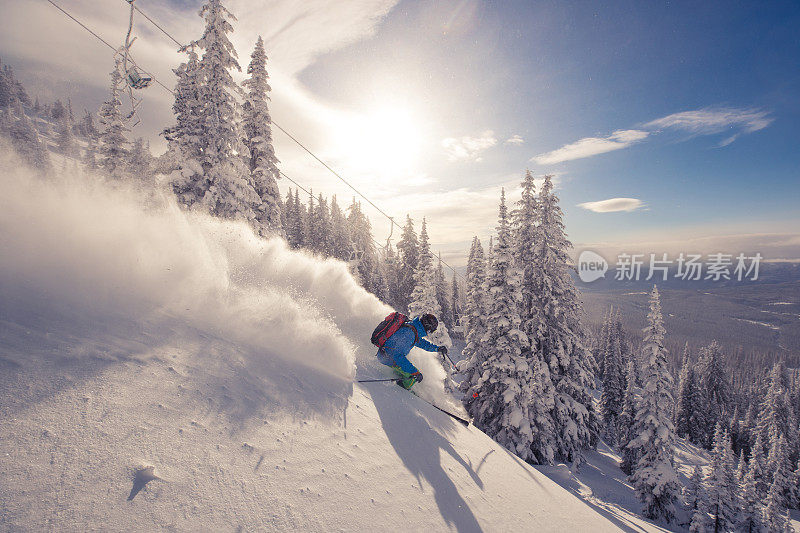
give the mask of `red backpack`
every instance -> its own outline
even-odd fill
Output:
[[[397,312],[393,312],[386,317],[374,330],[371,337],[371,342],[380,348],[384,346],[387,340],[400,328],[404,326],[411,327],[415,335],[415,345],[418,340],[418,334],[415,328],[409,323],[409,318],[404,314]]]

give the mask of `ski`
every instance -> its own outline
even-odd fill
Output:
[[[469,421],[461,417],[443,409],[431,403],[426,401],[430,405],[436,409],[446,414],[466,427],[470,425]]]
[[[411,391],[407,391],[409,392],[431,406],[454,419],[466,427],[470,426],[470,422],[464,418],[439,407],[424,399]],[[356,380],[356,382],[361,383],[384,382],[393,382],[399,385],[404,380],[401,378],[384,378],[380,379],[374,379]]]

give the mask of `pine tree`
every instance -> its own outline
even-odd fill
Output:
[[[307,242],[306,229],[306,213],[305,206],[299,201],[299,189],[295,189],[294,198],[292,204],[292,215],[289,219],[289,225],[288,230],[293,239],[291,241],[294,248],[301,248],[305,246]],[[348,234],[348,256],[350,249],[350,238]]]
[[[154,160],[150,152],[149,145],[146,144],[143,138],[139,137],[134,142],[130,150],[128,157],[128,166],[130,174],[138,179],[148,182],[152,180],[154,165]]]
[[[673,447],[674,443],[674,428],[672,424],[673,380],[669,370],[664,342],[665,332],[658,290],[654,285],[650,298],[650,308],[642,352],[644,367],[642,398],[638,405],[633,430],[634,440],[628,445],[639,450],[638,457],[630,478],[640,500],[644,504],[643,513],[645,517],[655,519],[664,518],[668,523],[674,518],[674,502],[679,492],[680,485],[674,467]]]
[[[0,126],[0,131],[7,129],[11,143],[15,150],[22,160],[32,168],[44,173],[51,169],[51,164],[48,150],[40,138],[35,126],[25,114],[21,100],[15,99],[13,103],[13,115],[7,111],[0,112],[0,117],[5,117],[11,122],[7,125]]]
[[[800,508],[800,458],[797,462],[796,466],[789,479],[789,491],[788,498],[789,506],[796,509]]]
[[[712,518],[711,528],[715,533],[726,532],[735,528],[737,521],[736,511],[737,507],[736,500],[736,487],[733,460],[729,436],[723,428],[722,424],[718,422],[714,433],[711,468],[706,481],[709,508]]]
[[[784,491],[787,481],[781,468],[775,472],[774,478],[768,493],[764,510],[764,522],[769,531],[783,531],[786,524],[786,508],[784,496]]]
[[[333,257],[346,262],[349,258],[349,252],[351,248],[349,233],[350,235],[349,223],[344,215],[337,202],[335,194],[331,200],[330,212],[331,228],[331,239],[330,244]]]
[[[684,499],[690,515],[697,509],[701,499],[703,498],[702,487],[702,470],[699,465],[695,465],[691,476],[687,485],[684,490]]]
[[[540,310],[536,296],[539,292],[541,280],[537,277],[542,271],[540,252],[536,240],[539,227],[539,219],[538,204],[535,193],[535,186],[531,172],[527,170],[522,183],[522,194],[512,215],[515,260],[521,271],[521,286],[522,302],[520,308],[520,314],[522,321],[522,328],[526,335],[531,336],[538,330],[540,317]]]
[[[760,406],[759,415],[756,431],[762,438],[765,444],[772,446],[783,436],[786,441],[787,452],[790,458],[797,459],[796,453],[798,441],[798,422],[789,397],[789,382],[783,363],[779,361],[774,365],[770,375],[769,385]]]
[[[600,403],[600,411],[606,433],[614,444],[619,442],[618,438],[619,418],[623,409],[626,385],[625,375],[619,337],[611,319],[611,313],[609,313],[608,325],[607,346],[605,350],[605,372],[602,379],[603,387]]]
[[[692,395],[691,388],[693,384],[693,367],[691,366],[688,342],[688,340],[685,345],[680,372],[675,414],[675,425],[676,435],[683,437],[688,437],[689,433],[689,420],[692,414],[693,406],[691,403]]]
[[[434,314],[439,319],[442,314],[436,294],[435,279],[435,271],[433,267],[433,257],[431,253],[428,237],[426,220],[424,218],[420,234],[419,253],[419,258],[414,276],[415,284],[408,307],[409,312],[413,317],[428,313]],[[436,345],[451,347],[452,343],[447,327],[440,319],[437,330],[429,336],[429,340]],[[442,358],[442,363],[446,372],[445,385],[445,390],[450,391],[454,390],[456,386],[452,379],[452,370],[449,363]]]
[[[752,464],[749,466],[741,484],[741,499],[738,527],[738,531],[749,533],[758,533],[765,529],[763,522],[763,507],[762,503],[763,499],[758,489],[757,477],[757,468],[752,468]]]
[[[772,483],[770,490],[775,486],[775,482],[779,481],[777,486],[780,491],[781,500],[780,502],[785,508],[790,501],[793,491],[789,484],[791,478],[793,467],[789,457],[787,443],[786,439],[784,435],[780,435],[778,439],[772,442],[767,463],[768,480]]]
[[[691,519],[689,527],[689,533],[707,533],[709,524],[707,506],[704,495],[698,501],[697,506],[691,514]]]
[[[713,435],[710,431],[709,424],[722,419],[723,414],[727,409],[730,399],[730,387],[725,359],[720,346],[715,340],[710,345],[700,350],[699,372],[699,380],[701,389],[704,396],[704,413],[703,418],[707,422],[706,427],[707,428],[703,442],[707,446],[711,446]]]
[[[330,216],[325,198],[320,194],[317,200],[317,207],[312,211],[310,203],[310,217],[309,227],[313,229],[309,234],[309,241],[308,245],[311,250],[324,257],[328,257],[332,255],[332,230]]]
[[[453,325],[452,318],[452,309],[450,289],[445,278],[442,264],[441,255],[439,255],[435,275],[435,284],[436,296],[441,312],[440,320],[447,328],[449,333],[452,329]]]
[[[462,360],[458,366],[463,378],[459,388],[464,394],[462,401],[468,413],[474,418],[477,413],[478,405],[475,401],[478,397],[477,383],[483,372],[483,364],[485,357],[482,340],[487,330],[487,324],[486,319],[488,307],[488,302],[484,289],[484,284],[486,280],[486,265],[483,249],[479,240],[476,235],[473,239],[467,266],[467,291],[464,315],[464,322],[466,347],[462,350]]]
[[[79,153],[77,142],[74,136],[74,123],[71,111],[69,113],[65,114],[59,122],[57,128],[57,142],[58,150],[67,157],[76,157]]]
[[[386,284],[378,269],[378,259],[371,231],[371,225],[368,219],[361,209],[361,205],[354,200],[349,209],[348,221],[351,232],[351,241],[354,251],[359,252],[362,257],[356,266],[356,273],[364,288],[382,300],[386,301]]]
[[[187,60],[174,70],[177,80],[174,92],[175,98],[172,108],[177,122],[164,130],[162,134],[168,142],[168,152],[164,158],[163,171],[172,174],[170,181],[179,203],[185,206],[192,206],[203,194],[199,177],[204,172],[200,162],[203,149],[201,143],[204,134],[203,107],[201,92],[202,78],[198,67],[199,59],[195,50],[196,44],[192,42],[189,46],[182,48],[181,52],[187,54]]]
[[[462,305],[460,299],[460,294],[456,272],[454,270],[452,277],[450,288],[451,300],[451,323],[455,326],[459,325],[462,314]]]
[[[534,461],[540,460],[533,452],[534,438],[530,422],[532,418],[529,412],[533,398],[534,377],[530,365],[523,352],[528,346],[528,339],[520,329],[521,320],[517,310],[521,300],[520,275],[514,264],[508,215],[503,191],[500,205],[497,243],[485,285],[487,293],[488,305],[487,332],[484,338],[485,359],[481,367],[481,374],[475,386],[478,397],[472,402],[475,424],[496,441],[525,460]]]
[[[634,359],[632,357],[628,362],[626,374],[626,388],[624,397],[623,408],[619,418],[619,426],[618,439],[621,458],[620,468],[626,475],[631,475],[638,460],[640,443],[633,440],[636,438],[633,428],[635,418],[638,410],[639,396],[639,390],[637,386],[637,376]]]
[[[259,230],[264,235],[272,234],[283,235],[283,230],[281,223],[280,199],[277,181],[280,177],[277,165],[278,161],[273,146],[271,128],[271,119],[268,106],[268,94],[271,89],[268,83],[269,77],[266,68],[267,57],[264,49],[263,40],[259,35],[247,71],[250,77],[243,82],[243,86],[249,90],[243,108],[243,123],[244,143],[249,151],[248,165],[253,187],[262,201],[257,208],[256,218]]]
[[[191,122],[200,128],[196,139],[186,139],[190,149],[188,154],[182,154],[181,175],[173,178],[173,186],[181,202],[186,206],[201,205],[213,215],[223,218],[244,220],[255,226],[258,209],[262,201],[251,184],[250,173],[243,159],[249,157],[249,151],[242,141],[241,124],[241,107],[238,100],[243,96],[241,88],[233,79],[230,69],[240,70],[235,49],[227,36],[233,29],[229,21],[237,19],[224,7],[221,0],[209,0],[199,11],[206,24],[203,35],[193,44],[204,52],[196,65],[188,75],[196,78],[192,84],[197,88],[197,101],[189,103],[189,112],[195,114]],[[191,110],[191,104],[197,104],[198,108]]]
[[[121,65],[118,59],[111,74],[111,82],[109,99],[104,102],[99,111],[100,132],[98,140],[99,166],[109,176],[116,179],[121,179],[127,176],[128,146],[126,135],[129,129],[126,125],[120,109],[122,104],[119,95],[122,88],[122,76],[120,72]],[[66,111],[58,111],[61,116],[66,115]]]
[[[563,216],[550,176],[545,176],[538,200],[538,223],[533,234],[534,256],[535,304],[538,321],[534,335],[530,337],[532,353],[541,353],[541,359],[548,368],[555,391],[552,414],[555,430],[557,456],[568,461],[580,461],[583,449],[594,446],[598,436],[598,420],[594,411],[591,391],[594,380],[592,372],[595,366],[592,354],[584,344],[584,332],[580,322],[582,312],[578,294],[570,275],[571,261],[567,251],[571,246],[564,232]]]
[[[767,460],[764,454],[764,450],[765,446],[762,437],[758,434],[751,449],[751,455],[749,463],[749,470],[753,472],[756,484],[756,489],[758,494],[759,500],[763,500],[766,496],[769,489],[768,476]]]
[[[419,245],[416,233],[415,233],[412,219],[407,214],[407,220],[402,232],[401,238],[397,245],[400,258],[400,265],[398,279],[398,292],[395,297],[400,309],[406,313],[410,312],[408,308],[411,296],[415,286],[414,274],[417,268],[419,257]]]

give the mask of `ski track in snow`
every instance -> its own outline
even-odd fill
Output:
[[[434,531],[612,531],[621,526],[500,447],[473,426],[466,428],[391,383],[352,384],[353,377],[379,377],[391,373],[375,361],[367,335],[389,309],[356,285],[343,264],[287,250],[281,241],[257,240],[244,225],[181,212],[166,196],[146,194],[118,185],[103,185],[92,176],[41,181],[30,177],[5,159],[0,200],[0,524],[0,530],[107,530]],[[411,357],[427,375],[419,394],[434,401],[446,399],[439,389],[444,373],[434,354],[415,350]]]

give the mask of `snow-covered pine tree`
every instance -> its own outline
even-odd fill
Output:
[[[187,207],[196,203],[203,193],[198,177],[204,173],[200,161],[202,155],[203,117],[201,94],[202,78],[199,71],[195,42],[179,50],[187,55],[187,60],[173,70],[177,78],[172,109],[176,120],[175,124],[164,129],[162,134],[168,142],[168,151],[165,155],[159,170],[165,173],[171,173],[170,180],[174,192],[180,204]]]
[[[749,533],[758,533],[764,530],[763,517],[763,498],[758,490],[757,473],[757,469],[750,466],[749,464],[740,487],[740,505],[739,512],[738,531]]]
[[[102,105],[98,114],[100,126],[98,140],[99,167],[111,178],[121,179],[127,176],[128,148],[129,142],[126,135],[129,130],[121,111],[121,101],[119,96],[123,85],[120,61],[116,59],[114,70],[110,73],[111,81],[109,98]],[[60,116],[65,116],[67,111],[62,111]]]
[[[675,425],[676,435],[682,437],[688,437],[689,431],[689,420],[692,411],[691,398],[691,390],[693,370],[690,360],[689,344],[687,340],[684,349],[679,377],[675,413]]]
[[[293,236],[295,248],[301,248],[307,245],[307,237],[306,233],[307,223],[306,224],[307,214],[305,206],[300,202],[299,195],[299,189],[295,189],[293,204],[293,210],[292,217],[290,217],[290,223],[289,230]],[[348,244],[349,242],[349,235],[348,237]]]
[[[789,479],[783,467],[780,463],[779,458],[776,458],[776,467],[772,474],[773,479],[768,492],[764,510],[764,522],[769,531],[783,531],[786,524],[786,503],[785,494]],[[782,435],[778,445],[774,446],[777,450],[777,454],[785,453],[782,448],[785,446],[785,440]]]
[[[485,351],[480,376],[474,388],[478,394],[470,406],[475,415],[475,424],[496,441],[525,460],[539,461],[532,451],[533,435],[530,423],[531,417],[529,412],[533,399],[534,378],[529,362],[523,353],[528,347],[528,338],[519,328],[521,323],[518,311],[521,299],[520,274],[514,265],[509,219],[503,190],[501,197],[497,240],[492,262],[485,283],[488,304],[487,331],[482,344]]]
[[[669,370],[664,342],[665,331],[658,289],[654,286],[650,296],[650,310],[642,348],[643,376],[643,390],[634,421],[633,428],[634,440],[628,445],[638,450],[638,457],[630,479],[643,506],[643,513],[646,518],[663,519],[670,523],[674,516],[674,502],[681,488],[674,466],[674,428],[672,422],[673,392],[673,380]]]
[[[417,316],[427,313],[433,314],[440,320],[437,330],[429,336],[429,340],[436,345],[452,347],[452,342],[446,325],[441,319],[442,312],[437,298],[435,285],[436,275],[433,265],[433,256],[431,252],[428,237],[426,220],[424,218],[420,234],[419,257],[414,277],[415,284],[408,307],[409,312],[411,316]],[[441,362],[446,373],[444,384],[446,391],[451,392],[456,389],[456,385],[452,378],[452,369],[449,361],[440,355]]]
[[[32,168],[42,172],[48,171],[51,167],[50,155],[45,145],[41,140],[35,126],[25,113],[21,99],[15,99],[13,103],[13,110],[7,110],[0,112],[0,116],[8,120],[8,124],[2,125],[1,130],[7,130],[12,145],[22,160]]]
[[[450,289],[444,275],[443,266],[440,253],[435,273],[435,284],[436,296],[441,311],[441,315],[440,319],[447,328],[449,333],[452,329],[453,325],[452,318],[452,309]]]
[[[390,241],[387,241],[387,244],[380,253],[381,260],[380,267],[386,282],[387,292],[387,302],[389,306],[398,309],[398,302],[394,299],[398,291],[398,266],[399,260],[398,255],[392,246]]]
[[[684,348],[683,362],[679,377],[678,396],[676,404],[676,433],[694,443],[700,445],[704,445],[707,431],[704,405],[705,397],[700,385],[695,367],[692,363],[687,343]]]
[[[331,199],[330,211],[331,227],[331,242],[332,256],[340,260],[345,261],[349,260],[350,244],[350,234],[349,223],[343,213],[339,206],[335,194]]]
[[[701,497],[698,498],[696,507],[693,512],[690,513],[689,533],[707,533],[708,531],[709,521],[706,500],[705,502],[705,494],[701,492]],[[702,492],[703,487],[701,487]]]
[[[521,184],[522,194],[512,215],[513,254],[516,266],[520,272],[520,286],[521,298],[520,307],[521,329],[529,339],[539,339],[539,342],[531,342],[524,352],[533,376],[532,403],[529,410],[532,438],[532,450],[537,462],[551,463],[557,453],[566,459],[575,461],[579,467],[582,456],[574,441],[569,443],[554,433],[556,410],[556,394],[550,367],[541,343],[543,328],[543,300],[537,297],[543,293],[540,277],[546,269],[547,254],[551,252],[538,241],[548,233],[542,232],[539,207],[540,203],[537,198],[532,173],[527,170]],[[567,418],[573,414],[566,414],[561,423],[568,424]],[[558,219],[555,224],[560,224],[560,211],[553,216]],[[565,403],[573,407],[573,397]],[[559,395],[562,402],[567,397]],[[566,435],[561,428],[561,435]]]
[[[227,36],[233,29],[229,20],[237,20],[219,0],[210,0],[200,9],[200,15],[205,21],[204,33],[194,44],[204,52],[192,74],[199,79],[199,108],[198,123],[201,127],[197,141],[199,166],[192,164],[174,184],[182,202],[188,206],[200,204],[212,214],[224,218],[244,220],[254,226],[261,200],[250,182],[250,172],[242,159],[250,155],[242,140],[241,125],[241,108],[238,99],[242,97],[242,89],[233,79],[230,69],[240,70],[235,49]]]
[[[760,406],[758,421],[756,427],[756,432],[762,437],[764,444],[773,447],[782,434],[786,440],[787,453],[792,461],[798,459],[796,453],[798,442],[798,421],[789,397],[789,379],[781,360],[774,365],[770,375],[769,385]]]
[[[620,468],[627,475],[631,474],[639,456],[639,442],[633,443],[636,436],[633,432],[633,426],[638,408],[639,398],[639,390],[637,386],[637,375],[634,358],[629,359],[626,372],[626,388],[624,397],[623,408],[619,418],[619,426],[618,437],[621,460]]]
[[[712,444],[714,435],[711,431],[711,424],[721,420],[729,405],[730,399],[730,385],[724,355],[720,346],[715,340],[712,344],[700,349],[699,370],[699,383],[704,396],[704,400],[700,407],[704,410],[703,418],[706,422],[705,426],[706,430],[703,444],[709,448]]]
[[[149,148],[149,144],[145,143],[144,139],[140,137],[133,142],[128,155],[128,166],[130,175],[138,180],[142,180],[146,182],[150,182],[153,176],[154,160]]]
[[[407,219],[397,246],[400,261],[398,277],[398,291],[394,298],[398,304],[401,311],[409,313],[408,305],[415,286],[414,276],[419,260],[419,244],[418,240],[411,217],[407,215]]]
[[[460,299],[460,294],[456,272],[454,270],[450,286],[451,301],[450,299],[451,315],[451,322],[454,326],[458,325],[462,315],[462,305]]]
[[[607,345],[604,350],[605,370],[602,381],[603,387],[600,402],[600,412],[605,432],[611,443],[618,444],[619,418],[623,410],[626,386],[625,374],[619,337],[617,331],[612,322],[611,314],[609,312],[607,341]]]
[[[486,280],[486,265],[483,249],[479,239],[475,236],[472,242],[467,267],[467,290],[464,314],[465,339],[466,345],[462,352],[462,360],[458,366],[463,378],[459,388],[464,393],[462,401],[468,413],[474,418],[477,413],[477,405],[476,401],[478,397],[477,383],[483,372],[482,366],[485,356],[482,340],[487,330],[487,317],[488,303],[484,289],[484,284]]]
[[[737,523],[737,509],[736,494],[737,496],[733,459],[729,435],[720,422],[718,422],[714,433],[711,466],[710,471],[706,479],[706,488],[708,508],[712,518],[710,528],[715,533],[722,533],[733,530]]]
[[[57,128],[57,135],[56,140],[59,152],[68,157],[76,157],[79,153],[79,149],[74,134],[74,124],[71,112],[65,114],[58,123]]]
[[[535,259],[532,275],[535,285],[534,297],[538,323],[530,339],[532,352],[541,354],[542,361],[547,365],[555,390],[555,404],[552,414],[555,430],[556,453],[559,458],[569,461],[580,461],[582,450],[596,445],[599,424],[593,405],[591,390],[594,383],[593,371],[595,364],[591,353],[584,344],[585,335],[580,322],[581,306],[578,293],[570,276],[571,260],[567,252],[571,245],[564,231],[563,217],[558,198],[553,192],[552,178],[548,175],[545,179],[537,202],[538,221],[532,239]]]
[[[789,481],[789,506],[796,509],[800,508],[800,459],[796,462],[796,466],[791,475]]]
[[[368,219],[361,209],[361,204],[353,199],[353,203],[349,208],[348,220],[351,233],[351,241],[355,251],[361,252],[363,256],[357,266],[357,273],[363,287],[383,301],[386,301],[386,286],[385,281],[379,271],[378,259],[371,231],[371,225]]]
[[[283,229],[281,225],[280,200],[277,181],[280,177],[277,165],[279,161],[274,152],[271,129],[271,118],[268,105],[270,87],[268,81],[269,77],[266,68],[267,57],[264,48],[263,39],[259,36],[255,46],[247,72],[251,76],[242,83],[248,91],[243,107],[243,125],[244,143],[249,151],[248,165],[253,187],[261,200],[261,204],[257,207],[256,217],[258,229],[263,235],[272,234],[283,235]]]
[[[433,254],[431,253],[426,220],[423,219],[418,250],[419,254],[417,265],[414,275],[415,284],[409,304],[409,312],[411,316],[417,316],[427,313],[434,314],[437,318],[441,317],[442,313],[436,293],[435,281],[436,275],[433,265]],[[452,346],[447,328],[440,319],[438,328],[430,337],[430,341],[438,345]]]
[[[780,489],[781,503],[785,508],[791,499],[792,489],[789,485],[792,473],[793,467],[789,457],[787,441],[784,435],[780,435],[777,440],[773,441],[771,444],[767,463],[768,483],[771,483],[770,493],[775,486],[775,482],[778,481],[777,489]]]
[[[703,489],[702,484],[703,480],[701,467],[699,465],[695,465],[688,483],[684,489],[684,498],[690,517],[698,507],[699,502],[703,496]]]
[[[540,318],[540,307],[536,295],[540,292],[541,280],[537,277],[542,271],[541,256],[542,250],[538,248],[536,240],[539,227],[539,218],[538,205],[533,177],[527,169],[521,185],[522,189],[521,199],[517,203],[517,207],[512,213],[512,221],[513,249],[515,261],[521,273],[521,296],[520,315],[522,322],[522,329],[528,336],[532,336],[538,330]]]
[[[316,209],[315,207],[311,213],[309,227],[314,229],[309,235],[309,240],[308,247],[314,252],[324,257],[330,257],[332,254],[332,230],[330,216],[326,199],[319,193]]]

